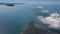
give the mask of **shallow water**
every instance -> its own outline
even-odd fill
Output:
[[[33,17],[34,12],[27,6],[25,5],[26,6],[20,5],[22,6],[18,5],[14,7],[10,7],[6,6],[1,5],[3,6],[0,6],[0,34],[20,34],[20,33],[22,29],[22,27],[23,29],[26,24],[26,21],[27,23],[30,19],[31,21],[35,19],[34,15]]]

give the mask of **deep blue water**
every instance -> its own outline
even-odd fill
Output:
[[[34,21],[40,24],[40,25],[44,24],[42,22],[38,22],[37,18],[33,15],[37,12],[34,12],[33,8],[31,8],[35,6],[35,5],[36,4],[31,4],[33,5],[18,5],[14,7],[1,6],[0,7],[0,34],[20,34],[21,31],[23,27],[24,28],[26,24],[26,22],[27,22],[31,21],[29,20]],[[60,9],[59,5],[36,5],[36,6],[42,6],[46,9],[50,11],[50,13],[52,13],[56,11],[56,8],[57,10],[60,14],[59,10],[60,12],[59,7]]]

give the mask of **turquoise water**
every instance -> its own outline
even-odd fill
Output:
[[[32,10],[32,7],[36,5],[18,5],[14,7],[8,7],[8,6],[0,6],[0,34],[20,34],[23,28],[26,27],[26,23],[30,21],[34,21],[40,25],[42,25],[42,22],[39,22],[39,20],[36,18],[36,16],[34,16],[35,13],[37,13]],[[44,7],[46,6],[47,8],[45,8],[49,10],[49,8],[51,9],[52,7],[51,6],[48,6],[48,7],[46,5],[43,5]],[[53,8],[54,8],[54,7]],[[54,9],[55,10],[55,9]],[[52,11],[51,12],[52,12]]]
[[[24,28],[27,22],[32,21],[36,21],[35,17],[36,18],[37,17],[33,16],[34,12],[29,8],[31,6],[24,5],[26,6],[22,5],[20,5],[22,6],[18,5],[14,7],[2,6],[0,6],[0,34],[20,34],[22,29],[23,28]]]

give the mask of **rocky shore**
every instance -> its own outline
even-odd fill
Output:
[[[36,24],[34,22],[30,22],[29,21],[28,26],[25,30],[23,30],[21,34],[60,34],[60,30],[55,29],[43,28],[36,27],[34,24]]]

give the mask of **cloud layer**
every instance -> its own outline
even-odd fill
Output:
[[[40,20],[45,24],[49,24],[48,28],[60,28],[60,15],[57,13],[53,13],[48,16],[49,17],[38,16],[39,21]]]

